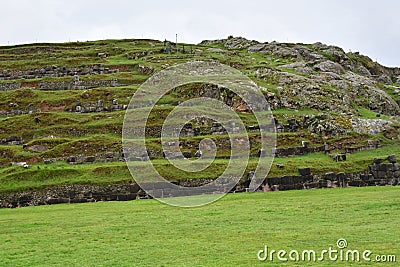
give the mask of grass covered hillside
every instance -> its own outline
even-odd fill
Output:
[[[217,61],[239,70],[259,85],[265,98],[270,104],[278,132],[277,143],[278,149],[286,149],[275,159],[269,177],[298,174],[298,168],[310,167],[313,174],[323,174],[329,172],[356,172],[366,170],[376,156],[384,159],[393,154],[400,155],[399,111],[400,72],[399,68],[387,68],[358,53],[345,53],[341,48],[322,44],[261,43],[240,38],[229,37],[228,39],[203,41],[199,44],[188,44],[135,39],[95,41],[51,44],[47,43],[0,47],[0,193],[8,193],[38,190],[54,186],[76,184],[105,185],[134,181],[123,161],[121,137],[122,126],[126,108],[132,96],[141,84],[153,74],[170,66],[191,61]],[[198,178],[215,179],[227,165],[230,149],[226,144],[228,136],[224,134],[212,134],[211,125],[199,126],[199,134],[192,136],[181,136],[181,150],[194,157],[202,138],[210,138],[220,145],[217,154],[217,158],[210,169],[200,174],[191,174],[176,172],[163,157],[160,135],[160,130],[164,119],[181,101],[208,94],[220,100],[225,89],[213,85],[197,83],[175,88],[159,101],[152,112],[148,124],[149,131],[147,143],[153,163],[161,168],[168,180]],[[236,110],[248,130],[252,157],[246,171],[254,171],[255,161],[260,148],[258,131],[251,127],[258,123],[252,114]],[[320,152],[289,155],[283,155],[292,148],[301,147],[303,142],[309,147],[320,147],[326,143],[329,148],[326,153]],[[330,155],[347,153],[347,161],[335,162]],[[234,98],[230,104],[234,106],[239,103]]]

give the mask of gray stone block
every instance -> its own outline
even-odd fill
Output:
[[[325,173],[324,178],[326,180],[332,180],[330,181],[336,180],[336,174],[333,172],[327,172],[329,173]]]
[[[386,177],[386,171],[378,171],[377,173],[377,177],[375,177],[381,179]]]
[[[84,162],[88,163],[92,163],[96,161],[96,157],[92,156],[89,156],[85,158],[84,161]]]
[[[394,163],[393,166],[393,170],[396,171],[400,170],[400,164],[398,163]]]
[[[391,163],[397,163],[396,155],[394,154],[389,156],[388,156],[387,160]]]
[[[380,164],[378,167],[378,171],[380,171],[384,172],[388,171],[388,167],[387,164]]]
[[[299,168],[298,170],[300,174],[300,175],[305,176],[307,176],[311,174],[311,169],[309,168]]]
[[[75,163],[76,161],[76,157],[75,156],[72,156],[68,157],[66,161],[69,163]]]

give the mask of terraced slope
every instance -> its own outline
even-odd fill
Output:
[[[323,174],[327,172],[357,172],[366,170],[376,156],[384,158],[392,154],[399,154],[400,147],[399,118],[400,69],[385,67],[358,53],[345,53],[341,48],[322,44],[298,44],[264,43],[231,37],[227,39],[206,41],[199,44],[177,44],[152,40],[109,40],[89,42],[54,44],[31,44],[0,48],[0,166],[0,193],[34,190],[68,184],[113,184],[133,181],[122,159],[121,133],[124,114],[131,97],[142,83],[155,72],[177,64],[196,60],[205,61],[217,61],[240,70],[260,86],[266,99],[272,108],[278,133],[278,144],[277,155],[269,177],[298,174],[298,168],[310,167],[313,174]],[[176,88],[158,102],[148,123],[149,133],[147,144],[151,158],[167,178],[173,181],[192,178],[213,179],[219,175],[226,165],[229,153],[228,136],[213,129],[212,122],[192,123],[196,133],[183,132],[181,149],[189,157],[195,157],[200,141],[206,137],[215,140],[219,147],[216,163],[200,175],[178,172],[168,164],[163,155],[159,136],[163,120],[174,107],[182,101],[198,96],[209,96],[225,101],[235,109],[248,128],[253,158],[247,168],[249,172],[253,170],[259,149],[259,134],[254,116],[240,109],[240,101],[232,97],[226,97],[226,89],[211,85],[198,83]],[[329,155],[347,153],[346,161],[336,162]]]

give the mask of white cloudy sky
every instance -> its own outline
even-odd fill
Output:
[[[343,47],[347,51],[358,51],[385,65],[392,66],[400,66],[400,21],[399,17],[400,1],[394,0],[383,0],[377,1],[363,0],[293,0],[279,1],[263,0],[251,1],[223,0],[180,1],[150,0],[131,1],[113,0],[104,1],[96,0],[71,0],[67,1],[55,0],[1,0],[0,5],[1,10],[0,23],[0,45],[40,42],[80,41],[110,38],[153,38],[161,40],[165,38],[173,40],[178,32],[179,41],[197,43],[205,39],[225,38],[229,35],[240,36],[261,41],[301,42],[310,43],[318,41]]]

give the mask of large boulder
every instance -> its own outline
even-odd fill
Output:
[[[384,74],[381,74],[376,80],[381,83],[388,84],[393,84],[393,83],[391,79],[388,75]]]
[[[360,65],[356,67],[356,72],[361,75],[370,77],[371,75],[370,71],[362,65],[360,63]]]
[[[229,49],[241,49],[246,48],[258,42],[254,41],[250,41],[242,37],[231,37],[227,39],[224,46]]]
[[[299,168],[298,170],[300,174],[300,175],[304,176],[311,175],[311,169],[309,168]]]
[[[280,58],[298,58],[298,52],[292,48],[284,44],[281,44],[276,42],[272,42],[270,43],[266,43],[253,45],[248,48],[248,52],[257,52],[267,54],[271,54],[276,56]]]
[[[48,150],[48,148],[46,146],[42,145],[34,145],[30,147],[29,146],[29,150],[36,152],[43,152]]]
[[[397,163],[396,155],[394,154],[389,156],[388,156],[387,160],[391,163]]]
[[[392,122],[390,121],[385,120],[381,119],[363,119],[355,117],[351,118],[351,123],[354,131],[358,133],[377,134],[383,131],[388,128],[392,125]]]
[[[339,64],[335,62],[329,61],[331,60],[327,60],[314,65],[314,70],[318,71],[327,72],[332,72],[338,74],[343,74],[344,72],[344,68]]]
[[[335,136],[344,135],[348,133],[351,129],[347,125],[342,122],[340,122],[327,113],[324,113],[316,115],[312,115],[305,119],[305,125],[310,132],[324,136]],[[342,115],[342,120],[347,121],[346,115]]]
[[[298,56],[298,58],[301,59],[308,61],[320,61],[326,59],[324,56],[316,52],[305,46],[301,45],[297,45],[292,48],[297,52]]]

